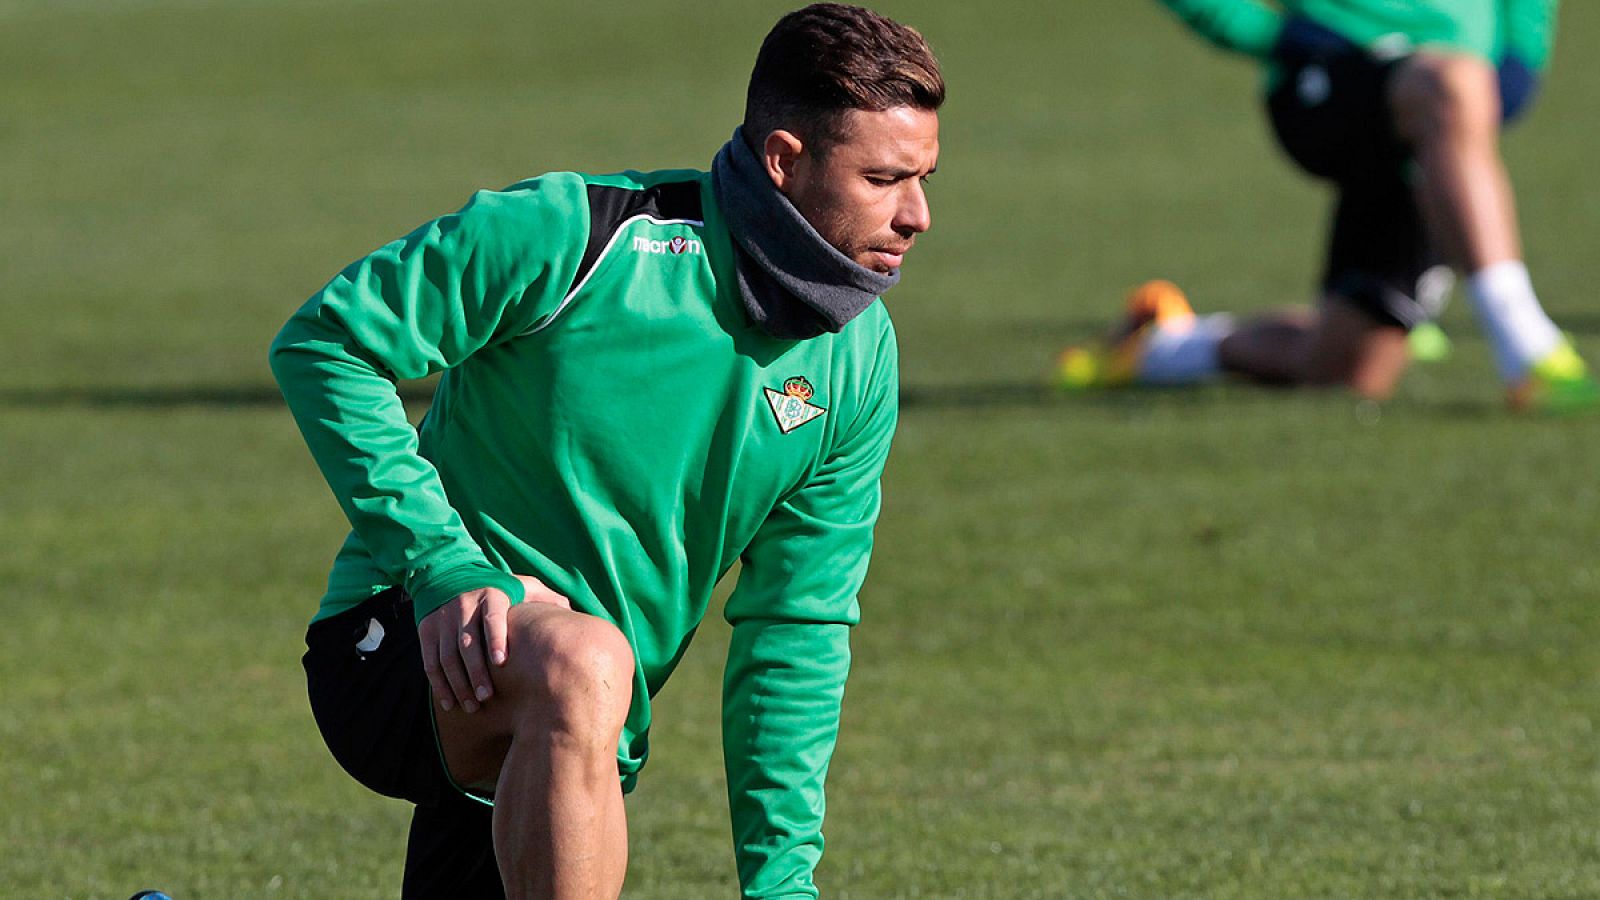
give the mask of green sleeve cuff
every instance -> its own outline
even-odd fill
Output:
[[[417,625],[428,615],[462,593],[483,588],[497,588],[506,593],[514,604],[522,602],[525,593],[521,582],[512,575],[483,563],[469,563],[442,569],[428,569],[413,574],[407,579],[406,590],[413,600],[414,615]]]

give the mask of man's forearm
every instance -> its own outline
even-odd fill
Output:
[[[723,738],[735,851],[745,898],[816,897],[813,873],[823,851],[824,784],[837,736],[844,686],[850,663],[848,625],[748,620],[735,625],[724,684]]]

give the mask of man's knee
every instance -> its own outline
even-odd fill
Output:
[[[623,634],[612,624],[597,617],[562,611],[559,615],[532,617],[512,616],[511,651],[504,676],[526,701],[522,705],[528,726],[613,743],[630,706],[635,666],[632,650]]]
[[[1311,340],[1301,373],[1301,382],[1308,385],[1326,387],[1344,386],[1363,396],[1382,400],[1391,395],[1409,361],[1405,329],[1376,319],[1337,294],[1325,298],[1320,308],[1319,324]]]
[[[1390,95],[1398,132],[1408,141],[1419,146],[1432,142],[1467,137],[1492,137],[1497,133],[1500,119],[1499,96],[1495,70],[1486,61],[1470,55],[1422,52],[1404,61],[1391,84]]]

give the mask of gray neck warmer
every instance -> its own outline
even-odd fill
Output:
[[[712,188],[736,246],[738,288],[749,320],[772,336],[784,339],[807,339],[825,332],[837,332],[900,279],[898,269],[887,276],[859,265],[825,241],[775,186],[738,129],[717,154],[712,165]]]

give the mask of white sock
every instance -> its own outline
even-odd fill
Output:
[[[1480,324],[1488,339],[1502,380],[1507,383],[1518,382],[1531,366],[1557,348],[1563,339],[1560,332],[1541,307],[1535,294],[1527,268],[1522,261],[1509,260],[1493,264],[1471,275],[1467,281],[1467,288]]]
[[[1136,381],[1141,384],[1156,385],[1176,385],[1198,383],[1218,376],[1221,371],[1218,351],[1221,341],[1234,331],[1232,317],[1226,314],[1213,314],[1157,325],[1146,338],[1138,366]]]

